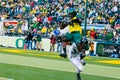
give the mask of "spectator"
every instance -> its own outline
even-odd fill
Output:
[[[28,36],[28,49],[31,50],[32,48],[32,41],[33,37],[32,32],[29,32],[27,38]]]
[[[113,58],[119,58],[119,50],[118,46],[114,46],[115,49],[114,50],[110,57]]]
[[[50,39],[50,50],[48,50],[54,52],[55,49],[56,39],[55,35],[52,35]]]
[[[41,52],[42,48],[42,39],[41,32],[39,30],[36,37],[37,39],[36,50],[40,50]]]
[[[53,31],[55,35],[56,39],[60,33],[60,31],[56,28],[58,27],[55,27],[54,31]]]
[[[33,32],[32,35],[33,35],[32,44],[33,45],[32,48],[34,51],[36,49],[36,45],[37,39],[36,41],[37,32]]]
[[[26,50],[28,45],[28,41],[27,37],[28,39],[27,35],[25,35],[24,44],[24,50]]]
[[[91,56],[95,56],[94,51],[94,42],[92,42],[90,43],[89,52],[90,57]]]
[[[68,9],[71,7],[75,8],[77,12],[77,17],[81,18],[79,19],[84,19],[85,12],[84,14],[85,8],[85,0],[48,0],[10,0],[0,0],[0,20],[4,20],[9,19],[13,20],[14,19],[19,19],[23,21],[27,20],[28,22],[28,27],[27,29],[27,24],[22,23],[20,26],[15,26],[18,28],[10,30],[6,30],[7,35],[12,36],[18,36],[18,32],[21,33],[20,30],[21,28],[22,34],[19,34],[24,36],[26,31],[29,29],[38,31],[39,31],[39,29],[45,38],[47,34],[45,33],[52,33],[50,32],[57,30],[52,27],[52,26],[57,25],[59,26],[59,22],[62,20],[65,20],[66,16],[64,16],[68,13]],[[111,28],[112,31],[112,29],[116,30],[116,28],[115,27],[120,25],[120,8],[119,3],[120,5],[120,0],[88,0],[87,17],[87,23],[90,24],[109,24]],[[106,36],[110,36],[108,28],[106,28],[106,32],[104,33],[102,33],[102,31],[97,32],[98,34],[97,38],[98,40],[98,35],[101,40],[106,40]],[[116,42],[120,41],[118,39],[120,33],[117,30],[116,33],[117,34],[110,38],[116,37],[115,38]],[[90,36],[93,40],[96,39],[95,35],[94,35],[95,33],[91,31],[91,36]],[[78,1],[80,3],[76,5],[75,5],[76,3],[74,2]],[[51,25],[50,27],[48,26]],[[42,27],[45,26],[47,27]],[[108,37],[107,38],[109,41]],[[94,31],[96,31],[95,29]],[[109,39],[111,40],[113,39]],[[56,35],[56,32],[55,33]],[[58,36],[58,33],[57,34]]]
[[[41,32],[44,38],[45,36],[46,38],[47,29],[47,28],[48,27],[44,26],[41,31]]]
[[[118,43],[120,43],[120,34],[116,34],[115,38],[115,42]]]
[[[57,52],[63,53],[62,52],[62,36],[59,34],[57,38]]]
[[[90,32],[90,37],[93,41],[96,37],[96,33],[94,28],[92,28]]]

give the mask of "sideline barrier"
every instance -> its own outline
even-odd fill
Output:
[[[14,37],[4,36],[0,36],[0,45],[7,47],[13,47],[17,48],[16,45],[16,40],[19,39],[25,39],[22,37]],[[23,43],[21,42],[23,41],[19,41],[18,45],[20,46],[18,47],[21,47]]]
[[[23,49],[24,47],[24,39],[22,38],[18,38],[16,41],[16,47],[19,48]],[[19,46],[19,42],[21,41],[22,43],[21,42],[22,46]]]
[[[19,48],[23,49],[24,47],[24,37],[18,37],[4,36],[0,36],[0,44],[1,46],[10,47]],[[44,50],[45,51],[49,51],[50,47],[50,40],[45,38],[43,38],[42,41],[42,47]]]
[[[114,51],[114,47],[116,44],[119,48],[118,47],[119,51],[119,55],[120,53],[120,43],[118,44],[119,43],[114,43],[100,42],[94,42],[95,46],[94,47],[94,53],[98,55],[99,56],[109,57],[113,52]],[[0,44],[1,46],[10,47],[18,48],[23,49],[24,47],[24,37],[16,37],[4,36],[0,36]],[[43,38],[42,41],[42,47],[44,50],[45,51],[49,51],[50,47],[50,39]],[[57,48],[57,47],[55,44],[55,52]],[[89,52],[88,53],[89,55]]]
[[[97,55],[100,56],[109,57],[115,50],[115,46],[118,46],[118,48],[117,48],[119,51],[118,55],[119,54],[120,55],[120,43],[114,43],[102,42],[98,42],[97,41],[95,50]],[[119,56],[119,57],[120,57],[120,56]]]

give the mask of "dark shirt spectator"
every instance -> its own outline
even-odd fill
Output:
[[[33,37],[32,32],[29,32],[28,36],[27,40],[28,38],[28,49],[31,50],[32,48],[32,41]]]
[[[56,41],[56,38],[53,34],[50,39],[50,51],[53,51],[54,53]]]
[[[57,40],[57,52],[62,52],[62,36],[60,35],[58,35]]]

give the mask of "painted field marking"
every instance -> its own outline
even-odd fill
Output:
[[[52,60],[48,59],[36,58],[32,57],[20,56],[16,55],[4,54],[0,54],[0,63],[12,64],[26,66],[41,68],[56,70],[63,71],[71,72],[75,72],[75,68],[74,67],[70,62],[64,61]],[[97,65],[87,64],[85,67],[84,71],[82,72],[85,74],[89,74],[94,75],[107,77],[116,78],[120,79],[120,74],[117,73],[120,73],[120,68],[113,67],[103,66]]]
[[[0,77],[0,80],[15,80],[13,79],[12,79]]]

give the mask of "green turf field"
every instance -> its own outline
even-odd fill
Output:
[[[59,53],[44,52],[28,50],[17,49],[9,48],[0,48],[0,80],[4,80],[1,78],[8,78],[5,80],[9,79],[18,80],[76,80],[75,70],[74,66],[70,63],[68,59],[66,59],[59,57]],[[81,75],[82,79],[83,80],[120,80],[120,59],[116,59],[99,57],[92,57],[88,56],[84,59],[87,61],[87,65],[84,68],[84,70]]]

